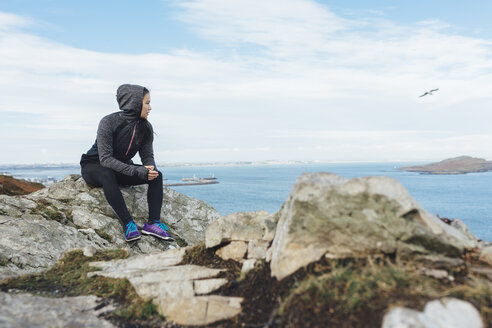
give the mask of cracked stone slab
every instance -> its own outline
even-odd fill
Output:
[[[99,298],[95,296],[85,296],[58,298],[50,298],[26,294],[11,294],[0,292],[0,326],[5,328],[32,327],[66,327],[81,328],[85,327],[104,328],[109,328],[114,327],[111,323],[98,317],[102,313],[114,310],[114,306],[106,306],[96,310],[99,304]]]
[[[140,271],[149,271],[161,269],[179,264],[182,260],[187,248],[178,248],[156,253],[134,256],[129,258],[109,261],[91,262],[89,265],[93,267],[97,267],[106,272],[131,271],[133,270]]]
[[[134,269],[122,271],[112,271],[108,272],[104,271],[89,272],[88,276],[98,275],[111,278],[127,278],[133,283],[150,282],[173,281],[191,280],[209,278],[216,276],[225,269],[213,269],[196,265],[181,265],[183,266],[166,267],[159,270],[134,270]]]
[[[224,285],[228,282],[227,279],[223,278],[216,278],[214,279],[210,279],[196,280],[192,283],[194,283],[194,288],[195,294],[208,294],[218,289]]]
[[[195,294],[194,280],[199,280],[216,277],[224,269],[214,269],[193,265],[184,265],[182,266],[176,266],[166,267],[156,270],[147,270],[140,268],[131,267],[118,271],[110,267],[110,271],[97,271],[89,273],[88,276],[93,276],[98,275],[113,278],[125,278],[129,280],[139,296],[145,299],[149,299],[153,298],[158,299],[193,297]],[[198,287],[201,292],[207,289],[211,291],[220,287],[210,283],[205,287],[206,282],[199,283]]]
[[[189,298],[163,299],[158,301],[154,300],[160,312],[170,321],[183,325],[204,325],[231,318],[235,316],[241,312],[241,303],[243,299],[239,297],[229,297],[212,295],[210,296],[200,296]]]
[[[130,282],[139,296],[145,299],[158,299],[163,300],[171,298],[193,297],[195,294],[192,280],[174,281],[160,281],[148,282],[144,281],[136,282],[130,278]]]

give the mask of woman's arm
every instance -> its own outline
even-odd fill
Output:
[[[153,136],[151,132],[150,132],[148,136],[145,139],[139,150],[139,155],[141,159],[142,164],[145,166],[154,166],[154,170],[157,170],[154,158],[153,145]]]
[[[136,166],[127,164],[122,162],[114,157],[113,156],[113,133],[110,122],[109,123],[110,118],[104,117],[99,124],[97,135],[97,143],[100,163],[104,167],[110,168],[120,173],[130,176],[134,176],[136,175],[144,180],[148,180],[148,170],[143,166]]]

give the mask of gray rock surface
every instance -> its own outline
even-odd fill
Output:
[[[478,238],[474,235],[464,223],[462,220],[458,219],[453,219],[451,223],[450,224],[451,226],[459,231],[463,234],[470,240],[477,241],[478,243]]]
[[[140,241],[129,244],[125,242],[122,227],[105,198],[101,188],[90,188],[79,175],[72,175],[49,187],[25,196],[10,196],[0,195],[0,279],[21,274],[38,272],[51,266],[67,251],[80,248],[91,249],[129,248],[130,254],[150,253],[180,247],[174,242],[165,242],[151,236],[143,236]],[[184,243],[193,244],[201,242],[205,239],[205,228],[221,216],[212,207],[202,201],[188,197],[168,188],[164,188],[164,199],[161,218],[170,228],[173,235],[181,239]],[[147,185],[122,188],[122,192],[130,212],[139,226],[143,226],[148,217],[146,195]]]
[[[82,327],[107,328],[114,327],[111,323],[98,317],[101,313],[114,310],[113,306],[106,306],[96,310],[99,298],[95,296],[86,296],[59,298],[50,298],[25,294],[11,294],[0,292],[0,327],[6,328],[41,327],[63,327],[84,328]]]
[[[306,173],[298,178],[289,197],[280,210],[276,233],[271,248],[271,274],[281,280],[298,269],[325,256],[329,258],[360,257],[382,253],[397,254],[402,258],[419,258],[424,261],[453,265],[461,263],[460,256],[466,248],[476,247],[478,243],[456,229],[447,225],[421,208],[398,181],[387,177],[369,177],[348,179],[329,173]]]
[[[207,249],[229,241],[246,241],[257,240],[272,241],[275,234],[276,223],[278,219],[276,215],[270,215],[264,211],[258,211],[254,212],[243,212],[235,213],[222,217],[209,225],[205,235],[205,242]]]
[[[46,219],[42,217],[29,219],[22,217],[15,218],[8,216],[0,216],[0,279],[30,273],[34,273],[39,272],[55,264],[62,254],[69,250],[78,249],[91,246],[98,249],[110,247],[110,243],[95,233],[91,234],[80,233],[76,228],[61,224],[55,221]]]
[[[446,298],[438,300],[431,301],[426,304],[423,312],[401,307],[394,308],[387,313],[383,319],[382,328],[461,328],[465,327],[470,328],[480,328],[484,327],[480,314],[476,308],[468,302],[453,298]]]
[[[492,266],[492,245],[489,245],[484,247],[480,250],[479,259],[484,262],[487,263]]]

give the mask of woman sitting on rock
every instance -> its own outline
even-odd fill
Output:
[[[163,198],[163,180],[161,172],[157,170],[153,153],[153,129],[147,118],[151,109],[149,92],[146,88],[136,85],[125,84],[118,87],[116,96],[120,111],[108,115],[102,118],[98,126],[96,142],[87,153],[83,154],[80,162],[82,178],[90,185],[96,187],[102,187],[106,198],[123,225],[126,241],[133,241],[141,238],[139,231],[128,210],[119,187],[123,186],[148,184],[147,198],[149,211],[149,219],[142,229],[143,234],[152,235],[165,240],[174,240],[168,232],[168,227],[160,221],[160,214]],[[143,165],[135,165],[131,160],[138,152]]]

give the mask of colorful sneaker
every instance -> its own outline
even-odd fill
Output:
[[[169,228],[163,223],[157,220],[151,222],[145,223],[145,224],[142,230],[142,233],[148,235],[152,235],[162,239],[165,240],[173,241],[174,240],[173,236],[168,233]]]
[[[135,224],[133,220],[132,220],[126,225],[125,230],[125,241],[127,241],[127,242],[140,239],[141,237],[140,233],[139,233],[137,225]]]

